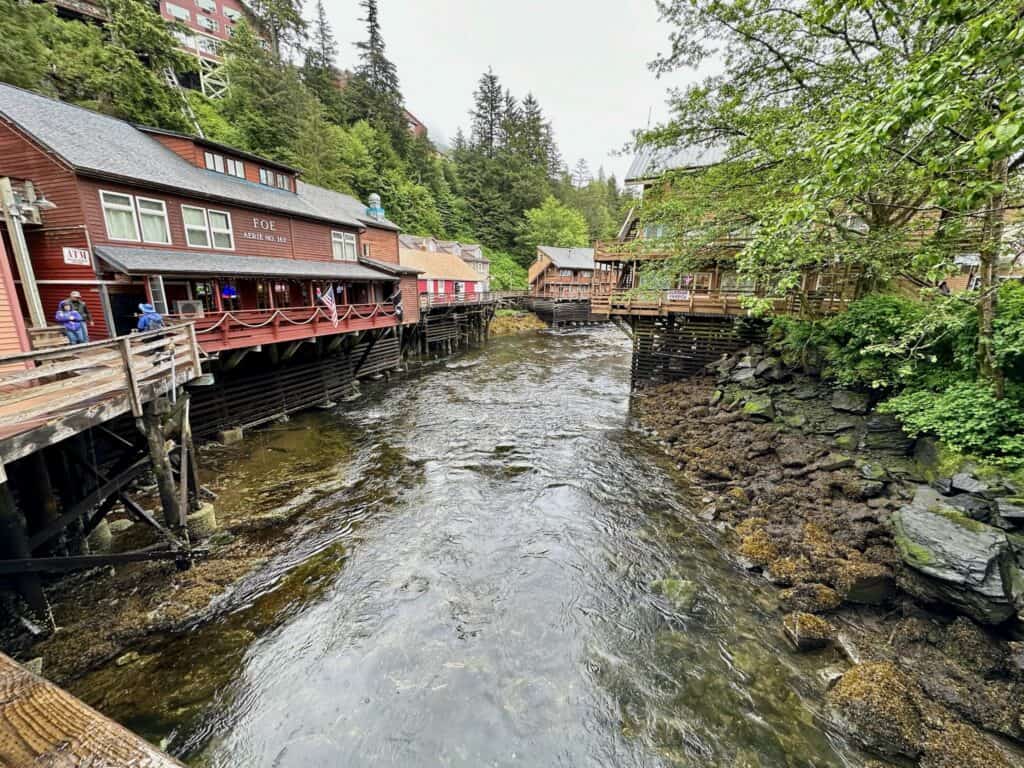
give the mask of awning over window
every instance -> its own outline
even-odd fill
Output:
[[[184,251],[102,245],[94,248],[95,254],[115,270],[128,275],[141,276],[157,275],[292,278],[301,278],[313,280],[373,280],[392,281],[394,276],[354,261],[321,261],[237,255],[214,251]]]

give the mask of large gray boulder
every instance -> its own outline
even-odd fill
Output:
[[[925,591],[917,597],[929,600],[939,600],[982,623],[997,625],[1015,614],[1014,598],[1020,581],[1013,550],[1005,532],[968,517],[952,506],[935,490],[927,486],[919,486],[913,501],[893,514],[895,541],[903,561],[909,567],[928,578],[913,581]]]

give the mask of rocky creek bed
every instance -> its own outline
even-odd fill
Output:
[[[640,422],[704,493],[701,517],[725,536],[738,565],[777,584],[780,623],[798,653],[833,645],[849,660],[849,669],[822,667],[832,723],[877,757],[929,768],[985,768],[1024,764],[1019,747],[1024,738],[1024,635],[1019,617],[1024,605],[1024,513],[1020,498],[1024,491],[1010,477],[977,477],[970,465],[943,468],[933,442],[909,440],[889,417],[873,412],[868,395],[831,388],[816,379],[787,369],[762,348],[752,348],[710,366],[707,376],[644,390],[634,408]]]

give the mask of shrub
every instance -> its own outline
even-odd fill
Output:
[[[908,435],[915,437],[924,434],[933,435],[955,451],[997,458],[1016,465],[1024,463],[1024,440],[1020,434],[1024,429],[1024,394],[1019,387],[1012,388],[1003,399],[999,399],[987,383],[976,381],[960,381],[939,392],[928,390],[906,390],[879,405],[879,411],[893,414],[901,423]]]

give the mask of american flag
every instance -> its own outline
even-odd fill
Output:
[[[328,309],[330,318],[334,327],[337,328],[339,324],[339,320],[337,307],[334,296],[334,289],[333,284],[328,286],[326,292],[321,292],[320,297],[321,299]]]

